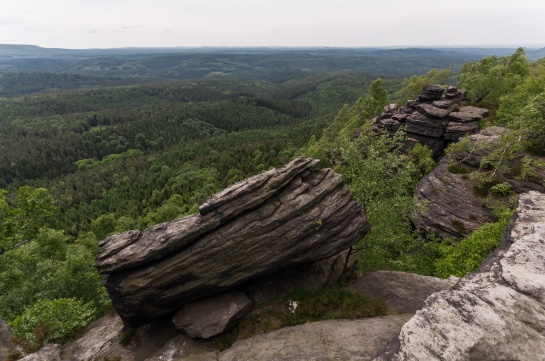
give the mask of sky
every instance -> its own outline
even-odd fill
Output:
[[[0,0],[0,44],[23,44],[72,49],[130,47],[268,46],[321,46],[344,47],[406,46],[470,46],[494,45],[545,46],[545,0],[411,0],[190,0]]]

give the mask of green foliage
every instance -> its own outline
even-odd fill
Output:
[[[110,303],[109,298],[103,286],[99,275],[94,266],[94,255],[97,250],[96,240],[90,244],[83,240],[72,244],[68,242],[69,238],[62,232],[49,229],[42,229],[38,235],[35,242],[28,243],[6,253],[0,257],[0,318],[10,320],[21,314],[25,308],[41,300],[63,298],[76,298],[86,303],[91,303],[96,310],[100,312]]]
[[[108,213],[109,214],[104,214],[98,217],[92,221],[90,227],[91,231],[95,234],[97,239],[101,240],[114,233],[116,228],[116,224],[117,222],[114,214]]]
[[[500,195],[500,196],[512,194],[514,191],[510,184],[507,182],[502,182],[495,185],[490,188],[490,193],[496,195]]]
[[[498,222],[485,224],[462,240],[455,246],[445,244],[441,245],[439,249],[441,257],[435,261],[435,276],[443,278],[448,278],[451,274],[460,277],[470,272],[477,270],[483,260],[498,246],[501,235],[513,211],[504,208],[499,218]]]
[[[401,87],[395,94],[396,103],[404,106],[408,100],[416,98],[421,93],[424,86],[430,84],[436,84],[449,85],[450,79],[454,76],[454,72],[449,68],[445,69],[432,69],[428,71],[426,75],[417,76],[415,75],[402,81]]]
[[[26,308],[24,312],[9,323],[15,336],[21,340],[23,340],[29,349],[36,350],[40,348],[45,342],[51,342],[64,343],[76,334],[75,333],[84,328],[92,319],[96,311],[91,304],[72,298],[60,298],[52,300],[42,300]]]
[[[136,330],[135,328],[130,328],[122,332],[121,330],[121,333],[119,339],[119,344],[126,347],[130,345],[134,339],[135,338]]]
[[[494,56],[485,57],[481,61],[468,63],[463,66],[458,77],[458,86],[468,91],[467,97],[477,103],[482,101],[486,101],[492,104],[498,105],[501,97],[512,92],[513,89],[522,82],[524,77],[528,74],[530,67],[523,48],[519,48],[515,53],[509,56],[498,57]]]
[[[386,135],[375,136],[368,122],[360,130],[360,138],[345,141],[341,147],[343,165],[340,170],[353,195],[362,206],[362,210],[372,225],[371,231],[357,244],[360,250],[360,265],[362,270],[392,269],[424,273],[429,273],[430,269],[423,260],[435,255],[435,245],[432,241],[427,243],[420,236],[412,232],[410,216],[417,206],[413,197],[414,188],[420,178],[432,163],[431,152],[419,150],[415,151],[420,157],[402,152],[402,142],[405,136],[401,131],[393,137]]]
[[[457,162],[449,164],[447,168],[450,173],[457,174],[467,174],[471,172],[471,169]]]
[[[48,217],[50,217],[56,212],[58,208],[55,201],[50,193],[44,188],[34,188],[27,186],[23,186],[18,189],[15,202],[16,206],[9,205],[6,198],[8,195],[7,191],[0,190],[0,222],[0,254],[21,244],[29,241],[36,237],[38,231],[45,223]]]

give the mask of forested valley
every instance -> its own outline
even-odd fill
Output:
[[[375,228],[362,243],[362,269],[397,269],[436,276],[450,253],[451,245],[427,239],[413,230],[408,217],[414,208],[413,194],[417,181],[434,167],[431,151],[420,145],[407,152],[400,147],[403,134],[393,138],[375,135],[368,122],[393,100],[402,103],[418,94],[426,83],[456,84],[467,89],[470,100],[493,108],[491,123],[509,126],[518,132],[520,149],[527,148],[542,156],[544,123],[545,59],[531,61],[521,49],[512,55],[488,56],[481,60],[482,54],[444,51],[404,51],[385,54],[386,50],[347,55],[342,51],[324,55],[322,51],[234,54],[228,52],[193,54],[100,54],[86,58],[80,54],[37,55],[17,49],[21,52],[0,61],[0,318],[7,320],[28,349],[35,349],[48,340],[63,342],[111,306],[93,262],[100,240],[114,233],[139,229],[197,212],[199,204],[216,192],[248,176],[283,165],[299,155],[312,156],[341,172]],[[67,315],[64,322],[46,323],[61,314]],[[543,166],[537,161],[528,165],[531,169]]]

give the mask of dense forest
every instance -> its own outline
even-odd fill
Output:
[[[511,127],[519,140],[516,147],[542,149],[545,136],[545,59],[531,61],[522,49],[498,56],[461,51],[419,49],[407,50],[271,50],[223,51],[151,52],[133,49],[120,54],[52,51],[48,54],[39,48],[14,47],[0,58],[0,318],[7,320],[26,347],[32,349],[49,340],[66,341],[82,326],[105,311],[110,303],[93,264],[98,241],[111,234],[152,225],[196,212],[199,204],[219,190],[243,178],[286,163],[299,155],[315,156],[341,173],[375,228],[360,244],[362,270],[396,269],[432,275],[449,276],[453,247],[413,231],[408,217],[415,207],[413,193],[417,181],[435,166],[429,150],[420,145],[407,152],[402,146],[403,133],[393,137],[375,135],[368,121],[393,100],[401,103],[417,95],[426,83],[457,84],[467,89],[470,100],[493,108],[492,122]],[[61,313],[71,315],[68,321],[51,324],[51,320]],[[505,222],[509,209],[499,209],[497,222]],[[529,168],[541,166],[536,160]],[[352,138],[356,129],[360,138]]]

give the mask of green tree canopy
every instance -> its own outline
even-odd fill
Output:
[[[519,48],[512,55],[500,57],[492,56],[486,57],[478,62],[471,62],[464,65],[461,70],[458,79],[458,86],[468,91],[468,98],[477,103],[484,101],[498,105],[501,96],[509,93],[519,84],[528,73],[530,69],[530,65],[523,48]]]

